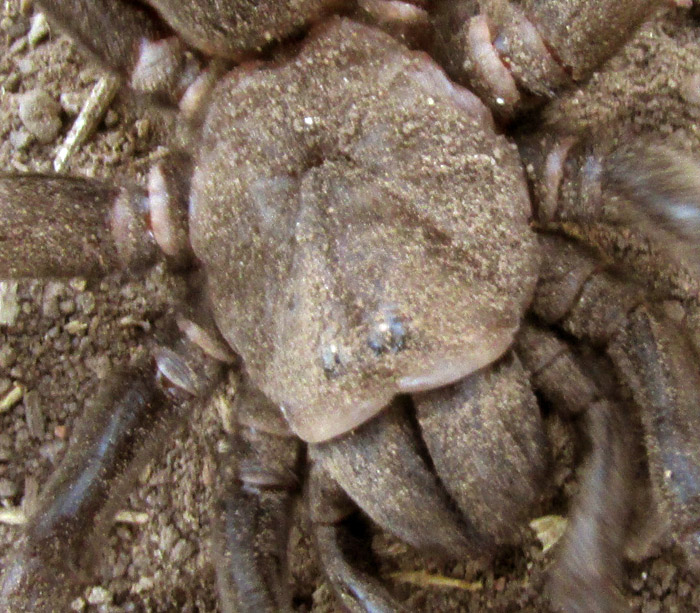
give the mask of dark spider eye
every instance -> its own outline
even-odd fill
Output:
[[[405,319],[390,310],[382,314],[374,321],[367,340],[368,346],[378,355],[388,352],[393,353],[397,353],[405,348],[407,333],[408,333]]]
[[[343,373],[343,357],[341,351],[341,347],[334,343],[332,343],[323,347],[321,358],[325,375],[329,378],[334,378]]]

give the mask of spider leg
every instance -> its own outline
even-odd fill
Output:
[[[57,175],[0,173],[0,278],[94,276],[125,268],[135,270],[146,268],[164,256],[178,269],[190,262],[187,210],[191,160],[186,154],[172,153],[159,160],[150,170],[147,190],[131,185],[117,185],[94,179]]]
[[[442,389],[412,395],[413,406],[408,399],[399,400],[374,419],[342,437],[309,447],[314,463],[311,472],[309,494],[316,543],[325,570],[338,596],[349,610],[356,612],[402,610],[381,584],[358,565],[367,558],[366,545],[353,556],[350,550],[355,504],[380,525],[414,547],[440,555],[481,560],[493,553],[497,545],[517,540],[521,523],[539,495],[539,486],[546,461],[546,443],[539,410],[522,365],[514,355],[508,355],[495,366]]]
[[[632,513],[634,476],[638,457],[632,428],[625,421],[625,406],[603,400],[591,405],[585,413],[586,429],[591,438],[592,448],[580,477],[580,485],[566,531],[559,548],[549,584],[549,592],[552,603],[560,610],[570,613],[593,611],[617,612],[627,611],[628,607],[623,594],[623,572],[621,552],[625,549],[628,527]]]
[[[120,75],[135,91],[161,95],[179,100],[198,75],[199,69],[192,56],[186,53],[184,45],[145,3],[127,2],[120,0],[54,0],[38,2],[52,22],[66,31],[105,68]]]
[[[497,118],[509,120],[521,112],[555,97],[558,92],[588,78],[597,67],[614,55],[642,24],[664,5],[689,6],[688,0],[603,0],[593,3],[583,0],[572,0],[564,3],[552,0],[518,2],[500,1],[479,1],[480,14],[473,16],[475,2],[438,2],[437,18],[442,35],[437,37],[437,50],[453,79],[470,87],[492,111]]]
[[[220,604],[225,612],[274,613],[291,610],[291,597],[288,586],[287,548],[293,499],[298,492],[300,483],[301,443],[291,432],[278,408],[250,383],[243,372],[231,404],[233,424],[229,424],[234,433],[228,439],[230,450],[218,458],[218,499],[213,508],[213,550]]]
[[[158,251],[147,225],[147,193],[138,187],[119,187],[92,179],[34,174],[0,174],[0,278],[34,277],[58,277],[103,274],[125,266],[135,268],[147,266],[155,261]]]
[[[366,541],[356,536],[356,526],[352,525],[358,518],[357,507],[337,482],[319,464],[314,464],[311,469],[308,486],[308,503],[312,520],[315,545],[324,571],[339,598],[346,609],[352,613],[365,613],[369,611],[376,613],[402,613],[407,610],[391,596],[379,580],[364,566],[369,566]]]
[[[533,311],[540,319],[591,346],[605,351],[616,370],[616,378],[629,392],[639,412],[652,490],[656,502],[669,520],[674,538],[682,546],[693,565],[699,561],[697,521],[700,514],[700,456],[700,425],[697,408],[700,397],[697,350],[688,334],[681,332],[680,324],[691,329],[698,310],[696,281],[683,267],[670,265],[646,269],[641,265],[628,275],[606,267],[588,246],[582,246],[555,236],[543,234],[541,238],[544,258],[541,279],[535,293]],[[615,425],[616,416],[593,421],[591,429],[594,446],[591,463],[594,467],[579,504],[584,510],[577,515],[592,517],[600,535],[597,546],[586,553],[593,570],[588,573],[606,578],[610,569],[620,565],[627,523],[618,510],[610,518],[593,510],[609,503],[613,510],[625,500],[623,483],[630,473],[623,450],[630,447],[627,429]],[[683,317],[677,323],[669,314],[646,305],[649,295],[674,300]],[[584,610],[587,594],[574,604],[569,601],[567,610]],[[613,500],[608,500],[612,486],[621,494]],[[627,244],[618,230],[617,248]],[[610,591],[608,579],[603,579],[601,589]],[[632,281],[647,277],[646,287]],[[660,270],[666,271],[667,277],[656,280]],[[626,421],[635,420],[633,412],[626,415]],[[594,236],[605,236],[594,226]],[[620,412],[613,404],[609,412]]]
[[[590,371],[596,366],[588,361],[586,371],[569,346],[553,332],[528,322],[519,333],[517,350],[529,372],[533,386],[564,417],[582,416],[591,447],[580,477],[580,487],[572,506],[567,531],[560,544],[548,587],[552,604],[560,610],[575,613],[589,611],[625,611],[626,607],[622,594],[623,579],[622,556],[629,530],[633,497],[632,487],[641,450],[634,436],[634,413],[627,407],[605,397],[615,388],[612,384],[603,393],[592,379]]]
[[[375,418],[349,433],[327,442],[311,445],[309,449],[313,464],[310,492],[315,536],[324,567],[337,595],[349,610],[358,612],[402,610],[381,585],[360,567],[348,550],[348,545],[353,541],[347,500],[351,500],[375,522],[414,547],[440,557],[484,559],[493,551],[494,543],[488,534],[481,534],[469,519],[461,515],[431,468],[428,452],[408,414],[412,410],[407,399],[399,399]],[[361,558],[367,559],[366,544],[362,549]]]
[[[131,487],[139,470],[158,450],[166,435],[181,418],[187,415],[193,402],[202,402],[218,379],[221,364],[184,339],[170,349],[163,347],[155,350],[155,366],[144,364],[113,375],[93,405],[88,406],[64,458],[39,497],[36,510],[30,518],[13,560],[5,571],[0,586],[0,610],[18,613],[67,611],[76,587],[90,578],[94,555],[125,495]]]
[[[697,348],[689,341],[687,333],[656,315],[647,307],[640,307],[631,313],[627,323],[609,346],[608,351],[617,367],[628,382],[635,401],[644,408],[642,418],[649,461],[649,471],[654,494],[669,521],[674,539],[681,545],[694,569],[700,567],[700,532],[698,525],[700,514],[700,418],[697,410],[700,405],[700,375]]]

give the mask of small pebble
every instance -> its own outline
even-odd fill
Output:
[[[49,25],[45,16],[43,13],[37,13],[31,20],[31,25],[27,37],[31,46],[35,47],[49,35],[50,31]]]
[[[70,315],[74,313],[76,309],[75,303],[72,299],[68,299],[60,302],[59,307],[60,312],[64,315]]]
[[[88,324],[82,321],[78,320],[71,320],[63,327],[67,332],[72,335],[78,335],[83,333],[88,329]]]
[[[0,478],[0,498],[10,498],[16,495],[18,491],[16,484],[10,480],[6,478]]]
[[[0,22],[0,28],[6,35],[8,39],[12,40],[25,34],[29,27],[29,20],[24,17],[19,17],[12,19],[9,17],[4,17]]]
[[[84,292],[86,293],[79,294],[76,298],[77,307],[79,311],[87,315],[89,315],[95,311],[96,301],[94,295],[90,292]]]
[[[150,130],[150,121],[147,119],[141,119],[136,121],[134,126],[136,131],[136,134],[139,139],[144,140],[148,137]]]
[[[14,325],[15,322],[20,312],[20,307],[17,293],[18,285],[18,281],[0,281],[0,325]]]
[[[65,286],[61,283],[55,282],[51,282],[47,284],[42,297],[42,314],[49,319],[56,319],[60,314],[58,303],[59,303],[59,298],[64,294]]]
[[[4,368],[8,368],[15,364],[16,358],[16,353],[14,349],[8,344],[0,345],[0,367]]]
[[[88,603],[94,605],[104,604],[111,603],[113,597],[111,593],[106,589],[100,586],[94,586],[89,589],[86,596]]]
[[[22,398],[24,394],[24,388],[19,384],[15,383],[12,389],[11,389],[0,397],[0,413],[4,413],[14,407]]]
[[[162,550],[170,550],[178,540],[178,534],[175,528],[169,525],[165,525],[161,531],[159,537],[159,545]]]
[[[38,392],[34,390],[32,390],[25,393],[24,399],[25,411],[25,417],[30,435],[36,438],[40,438],[44,436],[45,432],[45,417],[42,408]]]
[[[55,465],[58,461],[66,445],[64,441],[60,440],[56,440],[51,442],[46,443],[39,448],[39,455],[50,462],[50,463]]]
[[[62,124],[60,117],[61,107],[49,94],[40,89],[34,89],[22,95],[20,99],[19,110],[20,119],[26,128],[41,142],[45,144],[52,142],[61,130]]]
[[[144,576],[140,578],[136,584],[132,586],[131,591],[135,593],[141,593],[146,592],[152,590],[154,586],[154,582],[152,578]]]
[[[700,73],[696,73],[687,78],[680,86],[680,94],[686,102],[693,105],[700,106]]]
[[[18,151],[22,151],[26,149],[34,142],[35,138],[28,130],[21,128],[22,129],[14,130],[10,135],[10,142],[14,149]]]
[[[65,92],[60,95],[59,100],[61,107],[66,114],[70,116],[74,116],[78,115],[85,101],[85,95],[80,92]]]
[[[111,109],[109,109],[106,114],[104,119],[104,123],[105,127],[110,128],[114,127],[119,121],[119,116],[117,112]]]
[[[194,552],[194,546],[190,542],[185,539],[179,539],[171,551],[171,557],[172,562],[178,564],[183,562],[191,556]]]
[[[71,610],[79,613],[83,611],[87,605],[85,601],[82,597],[78,597],[70,603]]]
[[[19,88],[21,81],[20,75],[14,72],[6,76],[2,84],[3,90],[8,93],[12,93],[16,92]]]

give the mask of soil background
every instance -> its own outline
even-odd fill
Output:
[[[30,511],[40,489],[62,457],[77,419],[102,378],[143,352],[147,336],[166,311],[170,280],[161,267],[134,279],[120,273],[104,279],[49,281],[25,280],[0,284],[0,399],[21,384],[24,396],[0,413],[0,509]],[[111,529],[95,583],[75,596],[73,611],[213,612],[217,610],[210,552],[209,510],[215,478],[212,454],[223,442],[220,396],[199,410],[167,441],[163,453],[146,467],[123,508],[137,514]],[[545,122],[577,131],[603,125],[620,134],[657,134],[692,152],[700,153],[700,26],[684,11],[670,11],[646,26],[630,44],[583,87],[568,94],[544,113]],[[51,173],[54,154],[101,73],[61,32],[45,28],[27,0],[6,0],[0,20],[0,170]],[[502,550],[490,567],[481,570],[466,562],[442,563],[424,558],[378,530],[371,544],[380,559],[379,571],[409,611],[547,611],[543,585],[552,554],[545,554],[533,531],[524,529],[523,544]],[[164,152],[168,134],[174,131],[174,116],[127,96],[117,98],[95,133],[70,159],[66,172],[143,184],[150,164]],[[628,567],[628,597],[633,609],[646,613],[700,610],[700,589],[677,553],[667,548],[655,557]],[[306,514],[299,504],[290,544],[291,577],[297,611],[330,612],[340,610],[321,574],[311,547]],[[565,514],[567,497],[576,489],[575,477],[565,445],[554,448],[560,462],[538,514]],[[34,99],[41,113],[59,122],[46,124],[42,144],[20,117],[20,106],[27,92],[44,92]],[[388,576],[395,572],[412,571],[464,580],[458,587],[421,586]],[[21,527],[0,523],[0,567],[4,566]]]

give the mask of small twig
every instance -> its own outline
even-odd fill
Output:
[[[10,507],[8,508],[0,508],[0,524],[13,525],[22,525],[26,523],[27,519],[27,515],[21,507]],[[143,525],[148,522],[149,518],[148,513],[128,510],[122,510],[115,515],[115,522],[119,523]]]
[[[54,170],[59,173],[64,169],[67,161],[74,154],[78,147],[92,135],[114,98],[119,88],[119,79],[109,74],[99,79],[82,108],[64,141],[57,151],[53,164]]]
[[[131,524],[135,524],[142,525],[147,523],[149,519],[149,515],[147,513],[128,510],[122,510],[117,513],[115,517],[115,522],[120,523]]]
[[[458,589],[466,591],[478,591],[483,589],[483,582],[479,581],[472,582],[440,575],[431,574],[424,571],[400,571],[398,572],[390,573],[388,577],[395,580],[415,585],[421,587],[434,587]]]

